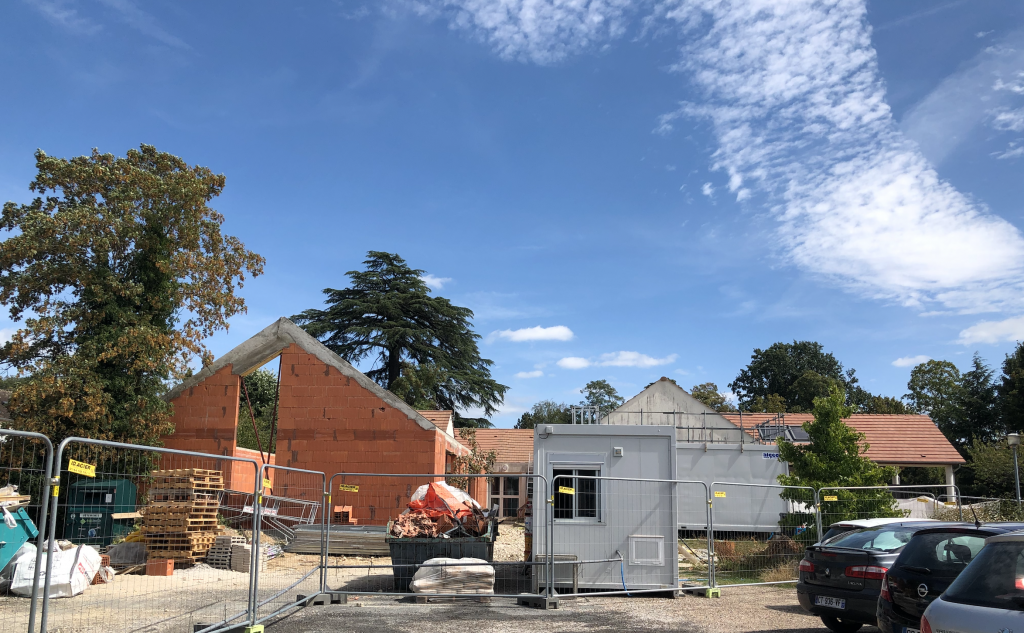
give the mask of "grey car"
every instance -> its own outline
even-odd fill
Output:
[[[995,633],[1024,631],[1024,531],[988,538],[983,549],[938,599],[934,600],[924,613],[920,627],[921,633],[939,633],[945,631],[955,631],[959,633]]]

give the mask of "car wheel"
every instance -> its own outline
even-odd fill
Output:
[[[833,616],[821,616],[821,620],[827,628],[836,633],[854,633],[862,628],[863,624],[856,622],[841,620]]]

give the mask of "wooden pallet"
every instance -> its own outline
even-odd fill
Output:
[[[222,476],[222,471],[217,470],[213,470],[193,468],[187,469],[180,469],[160,470],[152,471],[152,476],[157,477],[187,477],[194,476],[198,477],[207,476]]]
[[[153,533],[188,533],[208,531],[212,530],[218,527],[217,519],[186,519],[178,521],[154,522],[152,523],[148,522],[142,527],[142,532],[146,534]]]
[[[145,538],[147,546],[161,546],[170,549],[176,549],[178,545],[183,548],[190,545],[194,550],[198,546],[205,546],[205,549],[212,547],[218,534],[216,531],[206,531],[204,532],[173,532],[153,533],[147,534]]]
[[[202,492],[189,489],[158,489],[148,491],[151,505],[159,507],[183,507],[202,508],[211,507],[216,508],[220,506],[219,495],[206,491]]]
[[[217,481],[199,481],[188,478],[163,478],[163,480],[154,483],[154,489],[165,490],[171,489],[176,490],[214,490],[218,491],[224,489],[224,485],[221,478],[217,478]]]
[[[196,508],[188,506],[151,506],[146,509],[144,520],[148,523],[154,521],[188,518],[216,518],[218,513],[218,508],[202,507]]]

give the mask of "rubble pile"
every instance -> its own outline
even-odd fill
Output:
[[[393,522],[390,531],[391,536],[402,538],[437,538],[478,537],[487,533],[489,521],[475,500],[463,491],[442,482],[434,482],[420,487],[414,493],[406,511]]]

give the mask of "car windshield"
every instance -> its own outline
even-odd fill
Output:
[[[941,598],[950,602],[1001,609],[1024,611],[1024,541],[1006,541],[988,544],[949,587]]]
[[[920,568],[933,575],[943,577],[955,577],[977,556],[984,546],[985,536],[974,534],[948,533],[929,533],[916,535],[902,552],[896,563],[897,566]]]
[[[830,547],[838,547],[860,549],[872,551],[891,552],[898,550],[906,545],[911,539],[916,529],[900,525],[886,525],[877,527],[860,529],[837,536],[823,544]]]

